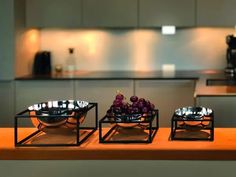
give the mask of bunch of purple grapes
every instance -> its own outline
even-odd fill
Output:
[[[107,115],[108,117],[112,117],[116,115],[129,115],[140,114],[146,116],[151,116],[154,114],[154,110],[155,106],[148,100],[143,99],[145,98],[139,98],[136,96],[131,96],[130,99],[131,103],[127,102],[127,101],[123,94],[119,93],[116,96],[114,101],[109,110],[107,110]]]

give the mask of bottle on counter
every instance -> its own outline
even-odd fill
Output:
[[[74,48],[70,48],[68,49],[69,53],[69,54],[66,61],[66,71],[70,72],[74,72],[76,69],[76,58],[74,52]]]

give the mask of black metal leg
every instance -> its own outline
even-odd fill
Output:
[[[171,124],[171,134],[170,136],[171,140],[191,140],[189,141],[195,140],[212,141],[214,140],[214,115],[213,113],[210,117],[209,115],[209,120],[208,119],[204,120],[185,120],[183,121],[196,121],[195,122],[199,121],[201,122],[199,128],[199,132],[201,132],[205,130],[208,130],[209,136],[207,137],[176,137],[176,131],[177,129],[182,130],[187,130],[185,125],[182,127],[177,125],[178,121],[182,121],[184,120],[181,118],[178,118],[173,115],[172,117]],[[202,122],[207,122],[209,121],[209,125],[203,125]],[[176,127],[177,126],[179,127]]]
[[[14,119],[14,137],[15,135],[14,142],[15,146],[17,146],[18,142],[18,127],[17,129],[18,125],[18,121],[16,116]]]
[[[95,123],[93,126],[94,127],[81,127],[81,125],[78,118],[77,117],[73,117],[75,120],[76,118],[76,128],[75,126],[76,134],[76,142],[72,144],[35,144],[25,143],[36,136],[40,133],[42,132],[42,124],[38,124],[40,125],[37,127],[38,130],[32,133],[19,142],[18,141],[18,121],[20,121],[22,119],[29,119],[33,116],[29,116],[29,110],[27,110],[23,111],[15,116],[14,130],[14,134],[15,138],[14,137],[15,146],[20,146],[25,147],[30,146],[28,147],[37,146],[78,146],[84,142],[97,130],[98,126],[98,114],[97,103],[89,103],[88,108],[85,113],[86,113],[92,109],[95,109],[94,113],[94,117]],[[86,130],[86,135],[82,137],[80,133],[81,133],[81,130]],[[64,117],[68,118],[66,116],[62,116],[60,117]]]
[[[125,140],[108,140],[111,138],[107,138],[111,136],[112,138],[112,134],[116,132],[119,125],[116,124],[119,123],[125,123],[129,124],[130,123],[135,123],[133,122],[111,120],[105,116],[99,122],[99,142],[102,143],[150,143],[153,141],[154,137],[156,134],[159,127],[159,119],[158,110],[156,110],[155,113],[156,114],[152,116],[154,117],[148,117],[143,120],[145,121],[137,122],[140,124],[145,123],[143,124],[148,124],[148,126],[144,125],[146,126],[139,125],[142,129],[147,131],[148,133],[147,138],[146,136],[144,141],[143,139],[137,140],[131,140],[133,139]],[[108,132],[107,131],[105,135],[102,135],[102,125],[107,123],[112,124],[110,123],[115,123],[116,125],[110,128]],[[154,128],[153,126],[154,123]]]

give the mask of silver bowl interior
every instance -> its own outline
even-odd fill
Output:
[[[142,116],[142,114],[136,114],[126,115],[128,114],[125,115],[115,114],[115,116],[114,116],[117,122],[118,121],[133,122],[137,121],[138,119],[139,121]]]
[[[69,117],[76,115],[82,115],[77,113],[79,113],[85,108],[87,107],[89,103],[85,101],[69,100],[63,100],[61,101],[53,101],[43,102],[38,104],[34,104],[34,105],[28,107],[28,109],[30,112],[34,111],[36,116],[38,116],[37,119],[43,124],[47,126],[58,126],[65,123]]]
[[[181,117],[186,120],[200,120],[204,118],[204,116],[209,116],[213,113],[212,109],[207,108],[203,107],[183,107],[175,110],[175,115]]]

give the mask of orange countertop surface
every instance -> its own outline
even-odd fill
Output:
[[[196,82],[194,97],[207,96],[236,96],[236,86],[225,86],[221,85],[217,86],[217,85],[212,86],[208,86],[206,85],[207,79],[226,79],[226,77],[223,71],[213,70],[205,70],[200,72],[198,80]]]
[[[206,84],[206,80],[211,77],[206,75],[202,75],[196,82],[194,97],[203,96],[236,96],[236,86],[207,86]]]
[[[14,128],[0,128],[0,160],[236,160],[236,128],[215,128],[215,141],[169,141],[170,128],[160,128],[151,144],[100,144],[98,138],[98,130],[85,142],[82,145],[74,147],[14,147]],[[30,131],[29,127],[24,129],[25,135]]]

